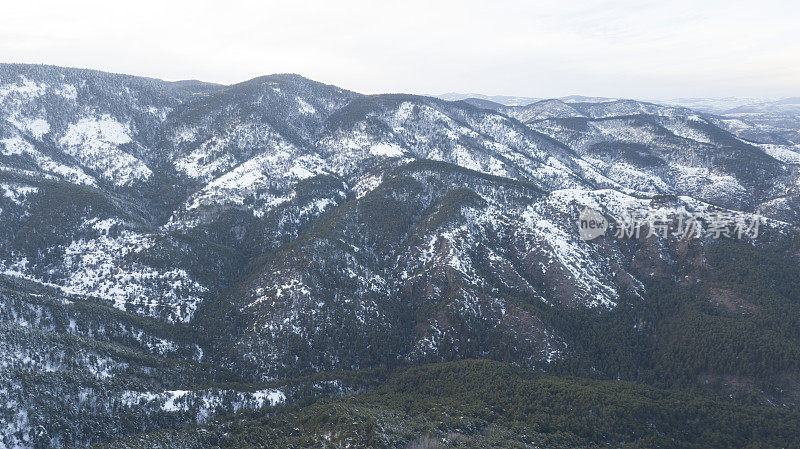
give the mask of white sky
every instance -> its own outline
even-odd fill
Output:
[[[458,92],[545,97],[574,94],[640,98],[663,98],[697,96],[800,96],[800,4],[785,0],[672,1],[631,0],[570,2],[566,0],[529,2],[474,0],[328,1],[124,1],[3,1],[0,5],[0,62],[42,63],[89,68],[169,79],[198,79],[229,84],[269,73],[293,72],[320,81],[366,93],[389,92],[435,93]]]

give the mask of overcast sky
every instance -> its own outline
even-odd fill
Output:
[[[290,72],[365,93],[394,92],[431,93],[460,92],[541,97],[553,97],[574,94],[655,99],[694,96],[800,96],[800,7],[793,1],[664,1],[634,0],[573,2],[561,1],[346,1],[151,1],[22,1],[4,2],[0,9],[0,60],[91,68],[174,80],[190,78],[229,84],[264,74]]]

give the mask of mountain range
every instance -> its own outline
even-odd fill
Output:
[[[800,436],[800,112],[798,100],[715,102],[699,99],[662,103],[582,97],[555,99],[442,98],[400,94],[365,95],[291,74],[270,75],[231,85],[155,79],[43,65],[1,64],[0,75],[0,447],[348,447],[731,447],[793,447]],[[581,239],[578,224],[588,207],[619,228],[630,211],[667,210],[758,224],[758,235],[690,238],[650,231],[626,238]]]

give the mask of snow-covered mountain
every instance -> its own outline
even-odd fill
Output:
[[[452,92],[439,95],[436,97],[449,101],[457,101],[461,100],[474,99],[497,103],[508,106],[523,106],[540,100],[540,98],[513,96],[491,95],[487,95],[475,93],[458,93]]]
[[[735,219],[764,219],[759,245],[797,258],[800,148],[791,139],[792,120],[770,124],[770,113],[741,111],[722,115],[631,100],[543,100],[517,106],[406,95],[363,95],[293,75],[271,75],[228,86],[194,82],[173,82],[59,67],[5,64],[0,66],[0,307],[1,325],[0,444],[11,447],[68,446],[105,441],[108,430],[127,435],[207,419],[218,413],[292,400],[288,392],[264,383],[322,371],[367,369],[484,356],[540,369],[588,360],[578,349],[566,313],[593,319],[646,302],[650,283],[667,279],[687,285],[711,285],[705,254],[713,240],[663,236],[585,241],[578,236],[578,216],[586,206],[619,224],[627,211],[654,208],[730,214]],[[75,412],[57,418],[63,406]],[[111,418],[131,416],[129,425]]]

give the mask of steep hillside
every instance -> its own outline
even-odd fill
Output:
[[[786,141],[755,141],[723,123],[732,117],[637,101],[576,98],[545,100],[519,106],[398,94],[363,95],[293,75],[271,75],[228,86],[189,81],[173,82],[60,67],[0,64],[0,367],[0,447],[82,446],[131,435],[206,423],[227,414],[288,403],[300,407],[289,415],[265,413],[289,426],[321,397],[362,392],[384,382],[388,373],[415,365],[472,358],[491,359],[551,375],[598,378],[609,388],[640,392],[655,387],[709,398],[735,410],[758,405],[758,413],[791,418],[800,401],[800,361],[798,199],[800,153]],[[499,435],[521,445],[542,442],[564,445],[641,444],[672,438],[691,444],[762,441],[777,445],[793,441],[782,431],[766,436],[756,422],[750,435],[728,440],[713,434],[693,440],[662,421],[665,431],[611,429],[595,422],[554,426],[570,435],[550,440],[540,415],[504,411]],[[399,427],[400,436],[375,436],[391,448],[414,437],[447,438],[445,430],[462,433],[475,446],[491,441],[486,425],[416,432],[428,416]],[[410,412],[380,402],[382,395],[404,396],[389,383],[359,398],[399,419]],[[577,226],[588,210],[610,229],[585,241]],[[669,215],[646,223],[639,234],[623,232],[630,219],[650,211]],[[445,365],[485,376],[499,367],[480,364]],[[346,416],[390,428],[390,423],[347,408]],[[672,232],[685,223],[679,217],[697,218],[698,232]],[[714,231],[713,218],[724,217],[731,232]],[[182,434],[190,446],[199,436],[190,432]],[[505,399],[486,407],[507,407]],[[473,420],[477,409],[463,409]]]

